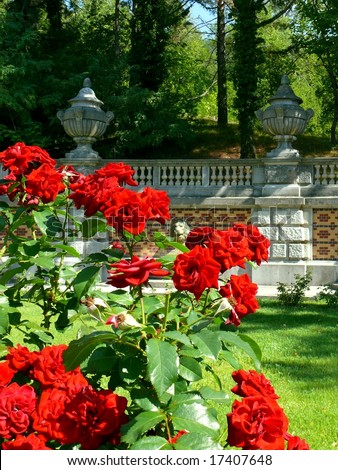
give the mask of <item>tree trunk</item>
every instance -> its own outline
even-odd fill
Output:
[[[330,142],[333,146],[337,144],[337,140],[336,133],[338,122],[338,87],[336,87],[334,93],[335,96],[334,101],[334,114],[330,132]]]
[[[115,57],[119,59],[120,53],[120,0],[115,0],[115,11],[114,32],[114,47]]]
[[[228,116],[227,93],[227,81],[225,49],[225,0],[217,0],[217,82],[218,86],[217,99],[218,121],[218,126],[223,127],[228,124]]]

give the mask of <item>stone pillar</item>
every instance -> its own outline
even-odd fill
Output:
[[[284,282],[289,283],[293,281],[294,274],[305,274],[307,261],[312,258],[312,242],[311,209],[305,207],[305,199],[301,197],[282,196],[284,197],[260,197],[255,199],[256,206],[253,212],[253,223],[258,226],[260,230],[271,241],[269,260],[268,264],[262,264],[258,270],[253,269],[250,274],[253,276],[253,281],[262,285],[276,285],[277,282]]]

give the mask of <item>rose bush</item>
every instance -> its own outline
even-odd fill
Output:
[[[308,449],[305,441],[289,433],[289,420],[277,402],[279,398],[268,379],[260,371],[260,349],[253,339],[241,334],[238,327],[246,315],[254,313],[260,308],[256,298],[258,286],[245,274],[226,273],[233,267],[245,268],[247,262],[258,265],[268,261],[269,240],[253,225],[236,224],[227,230],[217,230],[211,227],[194,227],[189,233],[185,244],[181,244],[159,232],[154,233],[153,241],[165,254],[159,258],[139,257],[134,249],[145,240],[148,221],[156,221],[163,224],[170,219],[170,200],[165,192],[149,188],[137,191],[125,186],[136,186],[133,169],[122,163],[111,163],[89,175],[80,174],[72,167],[59,166],[43,149],[20,142],[0,153],[0,163],[8,173],[1,183],[0,228],[4,234],[1,252],[0,280],[1,324],[0,435],[3,449],[219,449],[230,448],[279,450]],[[97,233],[109,231],[112,239],[109,247],[84,257],[70,244],[80,236],[88,240]],[[217,361],[226,361],[234,368],[232,393],[242,398],[231,403],[227,378],[218,376],[213,366]],[[153,279],[159,277],[172,282],[172,287],[162,290],[150,289]],[[68,344],[58,344],[54,335],[70,330],[73,338]],[[254,369],[242,370],[237,351],[247,354]],[[108,273],[105,290],[98,278],[103,267]],[[227,416],[227,426],[221,425],[220,413]],[[214,379],[214,387],[206,386],[205,378]],[[78,262],[68,263],[69,256]]]

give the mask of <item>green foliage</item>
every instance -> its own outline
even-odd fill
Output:
[[[336,306],[338,305],[338,290],[331,287],[331,286],[327,285],[322,288],[317,297],[320,300],[325,302],[327,306],[331,307]]]
[[[236,93],[235,106],[238,112],[238,117],[241,139],[241,158],[255,158],[255,151],[253,142],[253,138],[255,115],[257,108],[257,93],[258,67],[262,60],[262,54],[260,46],[263,41],[258,32],[258,13],[264,8],[264,2],[261,0],[253,2],[248,2],[244,0],[236,0],[234,3],[235,30],[234,37],[236,54],[235,55],[234,78]]]
[[[146,89],[136,88],[130,88],[124,96],[116,97],[115,102],[113,104],[115,111],[115,134],[112,140],[112,152],[119,156],[124,154],[130,156],[142,157],[144,153],[148,155],[154,150],[165,144],[184,148],[193,139],[193,134],[188,122],[180,117],[179,111],[171,101],[170,95],[160,92],[154,92]]]
[[[296,306],[302,304],[305,298],[305,293],[308,289],[309,286],[312,279],[312,273],[308,271],[305,275],[301,275],[297,274],[294,275],[294,282],[290,284],[279,282],[277,284],[278,299],[281,304],[289,306]]]
[[[60,2],[28,2],[3,0],[0,7],[0,144],[5,147],[16,141],[33,142],[48,149],[55,159],[61,157],[74,146],[56,116],[58,110],[68,108],[68,100],[77,94],[85,77],[90,76],[97,95],[116,116],[105,135],[95,145],[103,158],[136,156],[155,157],[152,150],[163,148],[172,156],[187,148],[193,136],[189,123],[195,117],[217,119],[217,67],[215,53],[215,25],[210,25],[210,34],[198,32],[198,28],[190,23],[186,8],[191,4],[173,0],[135,2],[136,8],[132,10],[132,2],[120,2],[118,12],[111,0]],[[304,106],[314,109],[315,113],[306,130],[313,134],[334,138],[335,94],[337,72],[336,45],[336,28],[337,8],[335,2],[298,1],[291,15],[283,15],[271,24],[261,25],[280,8],[285,6],[285,2],[237,1],[230,2],[226,38],[227,99],[229,121],[239,121],[240,125],[242,156],[254,156],[255,111],[267,105],[267,100],[276,89],[283,74],[288,74],[297,95],[303,99]],[[200,2],[210,7],[214,2]]]

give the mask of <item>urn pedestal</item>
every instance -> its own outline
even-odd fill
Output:
[[[96,160],[101,158],[96,151],[92,150],[92,146],[100,136],[104,134],[108,125],[115,115],[110,111],[105,112],[101,109],[102,101],[98,100],[94,92],[91,88],[90,78],[86,78],[83,83],[83,87],[75,98],[69,100],[71,106],[68,110],[58,112],[57,116],[60,120],[66,133],[76,142],[77,146],[74,150],[66,154],[66,158],[80,160]]]
[[[270,106],[263,111],[259,109],[255,114],[261,122],[264,131],[274,136],[278,144],[276,148],[267,153],[266,157],[271,158],[299,158],[299,152],[291,146],[296,139],[296,137],[304,131],[309,121],[314,114],[312,109],[305,110],[300,106],[302,99],[296,96],[291,87],[287,75],[282,76],[281,83],[274,96],[269,99]]]

